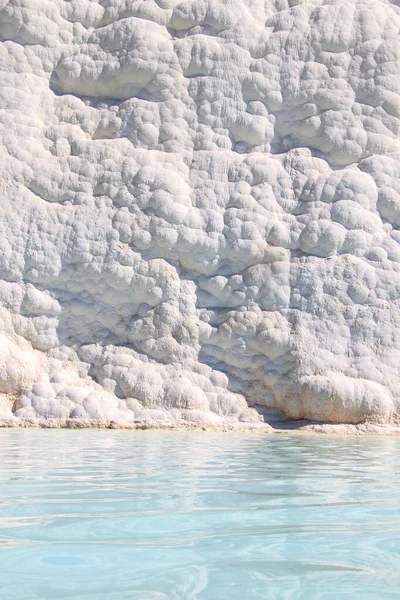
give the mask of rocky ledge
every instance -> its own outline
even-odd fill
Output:
[[[210,423],[217,427],[264,427],[259,407],[290,418],[336,423],[394,424],[400,413],[400,7],[388,0],[109,0],[6,0],[0,7],[0,156],[0,414],[3,424],[126,426]]]

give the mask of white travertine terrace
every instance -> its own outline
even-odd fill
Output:
[[[374,0],[2,0],[0,4],[1,249],[0,256],[0,416],[18,419],[113,420],[120,423],[143,419],[200,422],[259,421],[254,405],[276,410],[291,418],[350,423],[388,423],[400,412],[400,9],[396,1]]]

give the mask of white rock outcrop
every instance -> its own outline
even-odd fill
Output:
[[[2,0],[0,4],[0,160],[0,418],[89,421],[184,420],[197,422],[258,421],[256,405],[279,411],[294,419],[308,418],[328,422],[390,422],[400,413],[400,10],[395,0]]]

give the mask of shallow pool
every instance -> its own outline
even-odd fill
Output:
[[[277,599],[400,598],[400,439],[230,433],[180,432],[1,430],[0,435],[0,600],[60,599],[89,600],[218,600]]]

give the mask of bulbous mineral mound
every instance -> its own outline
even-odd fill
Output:
[[[135,421],[258,422],[262,412],[275,411],[293,419],[354,423],[394,421],[399,413],[400,395],[400,9],[395,0],[4,0],[0,10],[1,111],[0,360],[0,416],[4,419],[126,423]]]

